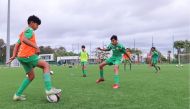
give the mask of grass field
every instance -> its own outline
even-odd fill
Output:
[[[80,67],[76,68],[71,68],[60,66],[51,66],[55,74],[52,79],[54,86],[62,89],[63,91],[60,102],[56,103],[48,103],[45,97],[43,80],[42,75],[42,71],[36,67],[36,77],[32,83],[27,88],[24,93],[27,97],[27,101],[17,102],[13,101],[12,98],[13,95],[21,83],[24,77],[25,77],[23,68],[0,68],[0,109],[189,109],[190,97],[190,92],[189,88],[190,84],[190,65],[186,65],[182,68],[178,68],[173,65],[161,65],[161,71],[160,75],[155,74],[153,68],[150,68],[146,65],[132,65],[132,71],[127,70],[127,72],[124,72],[122,67],[120,67],[120,89],[112,89],[113,79],[113,75],[114,75],[112,66],[107,66],[105,69],[105,77],[106,81],[102,83],[98,84],[94,83],[99,76],[98,65],[89,65],[88,68],[88,77],[83,79],[81,72]]]

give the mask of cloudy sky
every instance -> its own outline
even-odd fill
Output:
[[[154,45],[159,50],[166,54],[168,50],[172,50],[172,37],[174,37],[174,40],[190,40],[190,33],[189,35],[190,28],[189,24],[190,14],[189,9],[190,11],[189,3],[190,5],[190,0],[11,0],[11,44],[15,43],[18,39],[18,35],[21,31],[27,27],[27,20],[28,16],[33,15],[37,15],[42,20],[42,24],[40,25],[39,29],[35,31],[37,37],[37,41],[39,45],[49,45],[55,47],[64,46],[68,50],[73,50],[77,53],[78,45],[86,44],[88,51],[91,46],[92,51],[96,47],[101,46],[104,44],[110,44],[110,36],[114,34],[118,35],[119,41],[127,47],[134,48],[134,39],[135,41],[135,47],[143,50],[144,53],[148,52],[152,44],[152,36]],[[0,0],[0,38],[6,39],[7,0]]]

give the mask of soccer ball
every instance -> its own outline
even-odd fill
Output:
[[[61,95],[61,93],[57,94],[49,95],[47,97],[48,102],[52,103],[56,103],[59,102]]]
[[[175,66],[178,67],[178,65]]]
[[[50,75],[53,75],[55,73],[52,71],[50,71]]]

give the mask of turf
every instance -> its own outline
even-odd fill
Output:
[[[24,92],[25,95],[27,95],[27,100],[25,101],[16,102],[11,99],[13,95],[21,83],[24,77],[25,77],[23,68],[10,68],[0,67],[0,109],[189,109],[190,99],[190,92],[189,88],[190,84],[190,65],[186,65],[182,68],[178,68],[173,65],[169,65],[165,64],[161,66],[161,72],[159,75],[155,73],[154,69],[149,67],[146,65],[133,65],[130,72],[129,67],[125,73],[123,70],[123,66],[120,66],[120,89],[112,89],[114,72],[113,74],[113,66],[106,66],[104,72],[106,81],[102,83],[98,84],[95,83],[96,79],[98,79],[99,75],[98,65],[88,65],[88,77],[83,78],[80,66],[72,68],[60,66],[50,66],[54,72],[54,76],[52,78],[54,86],[63,89],[61,100],[57,103],[48,103],[45,97],[44,88],[43,78],[41,69],[36,68],[35,72],[36,76],[34,80]]]

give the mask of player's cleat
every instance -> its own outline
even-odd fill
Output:
[[[51,88],[48,92],[46,89],[45,93],[46,91],[46,95],[51,95],[60,93],[62,90],[61,89]]]
[[[17,96],[16,93],[13,97],[13,100],[16,101],[22,101],[26,100],[25,95]]]
[[[84,73],[83,77],[87,77],[86,76]]]
[[[119,85],[118,84],[114,84],[113,87],[114,89],[118,89],[119,87]]]
[[[105,81],[104,78],[98,78],[100,79],[96,80],[96,83],[99,83]]]

